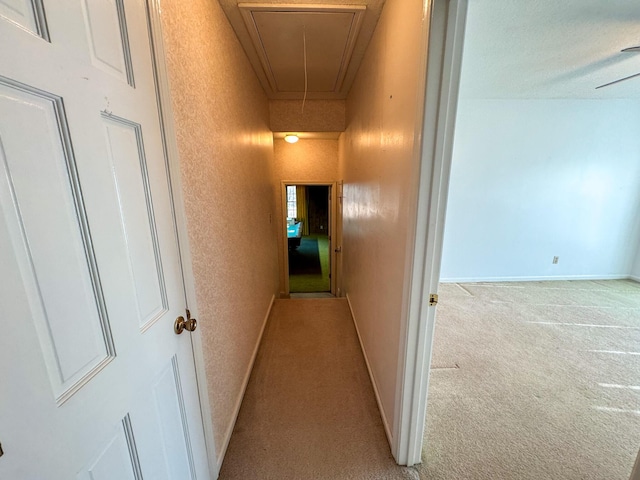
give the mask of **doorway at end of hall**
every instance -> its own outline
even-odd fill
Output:
[[[331,293],[331,276],[330,205],[331,185],[286,185],[287,205],[288,276],[290,293]]]

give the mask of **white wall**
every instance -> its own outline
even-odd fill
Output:
[[[458,113],[445,234],[442,273],[442,281],[502,280],[560,278],[608,278],[630,276],[640,240],[640,102],[616,100],[461,100]],[[559,264],[552,265],[553,256],[559,256]],[[636,275],[640,270],[640,258],[636,264]]]

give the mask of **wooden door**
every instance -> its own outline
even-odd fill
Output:
[[[176,336],[172,323],[186,308],[156,96],[146,6],[142,0],[0,0],[0,306],[0,444],[0,479],[60,479],[209,479],[189,331]]]

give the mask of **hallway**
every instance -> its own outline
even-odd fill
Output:
[[[411,479],[416,477],[412,469],[397,466],[391,455],[346,299],[291,299],[276,301],[270,316],[239,415],[220,474],[220,480],[257,478],[264,479]]]

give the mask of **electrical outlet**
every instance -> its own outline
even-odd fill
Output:
[[[554,256],[553,259],[552,263],[554,264],[558,264],[559,260],[559,257],[558,256]]]

